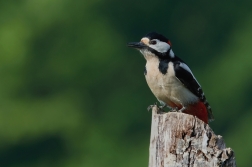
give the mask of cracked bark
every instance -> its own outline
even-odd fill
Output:
[[[152,109],[152,122],[151,131],[150,148],[149,163],[149,167],[235,167],[236,165],[234,153],[231,148],[226,148],[224,141],[220,135],[215,135],[211,128],[206,124],[202,121],[195,117],[187,114],[174,112],[164,113],[157,114],[158,109],[156,105]]]

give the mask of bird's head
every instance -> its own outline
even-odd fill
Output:
[[[157,56],[161,58],[169,57],[173,59],[174,55],[171,49],[171,41],[162,35],[155,32],[151,32],[147,34],[139,41],[141,42],[132,42],[128,44],[128,46],[140,50],[140,51],[146,58],[148,55],[152,55]]]

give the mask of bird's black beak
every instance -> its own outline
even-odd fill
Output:
[[[130,42],[129,44],[128,42],[128,47],[130,47],[138,49],[142,49],[147,47],[144,43],[140,42]]]

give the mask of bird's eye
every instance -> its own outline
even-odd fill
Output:
[[[148,43],[154,45],[157,43],[156,40],[152,40]]]

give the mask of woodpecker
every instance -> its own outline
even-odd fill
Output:
[[[146,60],[146,64],[144,74],[148,85],[152,92],[160,103],[162,108],[167,106],[174,110],[185,113],[193,115],[197,117],[206,123],[214,119],[211,108],[198,81],[197,81],[192,72],[185,62],[174,54],[170,40],[164,36],[155,32],[150,32],[143,37],[140,42],[132,42],[127,45],[130,47],[135,48],[139,50],[142,54]]]

